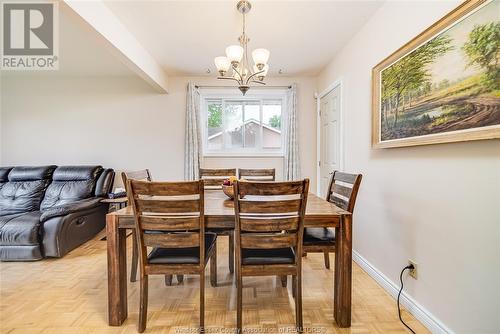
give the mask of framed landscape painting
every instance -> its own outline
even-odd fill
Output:
[[[372,145],[376,148],[408,146],[472,140],[500,138],[500,0],[490,1],[467,1],[373,68],[372,113]]]

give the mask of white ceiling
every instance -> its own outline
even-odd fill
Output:
[[[129,75],[133,75],[132,71],[118,60],[97,36],[96,32],[82,19],[69,8],[60,3],[59,18],[59,70],[53,71],[2,71],[2,75],[9,76],[74,76],[93,76],[110,75],[114,76]]]
[[[224,54],[225,47],[231,44],[237,44],[237,39],[241,32],[242,19],[240,13],[235,9],[236,1],[116,1],[104,1],[108,7],[166,71],[170,75],[204,75],[208,67],[215,73],[213,58]],[[334,55],[361,27],[383,2],[379,1],[282,1],[254,1],[252,10],[247,16],[247,31],[250,38],[250,50],[262,47],[271,50],[270,64],[271,74],[276,74],[281,68],[285,75],[316,75],[332,59]]]
[[[206,0],[164,1],[115,0],[104,2],[108,7],[170,76],[183,75],[215,75],[214,57],[224,54],[226,46],[237,43],[237,39],[241,32],[241,14],[234,9],[237,1],[229,0],[218,1]],[[378,1],[338,1],[252,0],[253,8],[247,16],[247,31],[250,38],[250,50],[263,46],[271,51],[270,64],[272,76],[282,69],[284,75],[316,75],[333,57],[336,52],[352,37],[382,3]],[[59,71],[2,71],[2,75],[103,76],[135,75],[132,71],[117,58],[88,23],[66,6],[61,5],[59,17],[60,22],[59,37]],[[206,74],[207,68],[211,68],[212,74]]]

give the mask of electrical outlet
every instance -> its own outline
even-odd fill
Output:
[[[414,268],[409,270],[409,274],[412,278],[417,279],[418,279],[418,266],[416,262],[410,259],[409,258],[408,263],[409,265],[413,265]]]

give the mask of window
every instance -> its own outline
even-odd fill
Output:
[[[254,95],[244,98],[240,95],[221,97],[210,95],[202,98],[202,107],[204,123],[203,131],[204,155],[282,155],[283,139],[282,135],[284,103],[284,94],[267,94],[259,96]]]

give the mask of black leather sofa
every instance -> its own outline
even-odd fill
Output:
[[[100,166],[40,166],[38,167],[0,167],[0,261],[28,261],[39,260],[45,257],[61,257],[90,239],[105,227],[105,217],[109,206],[99,201],[112,189],[115,172],[111,169],[104,169]]]

